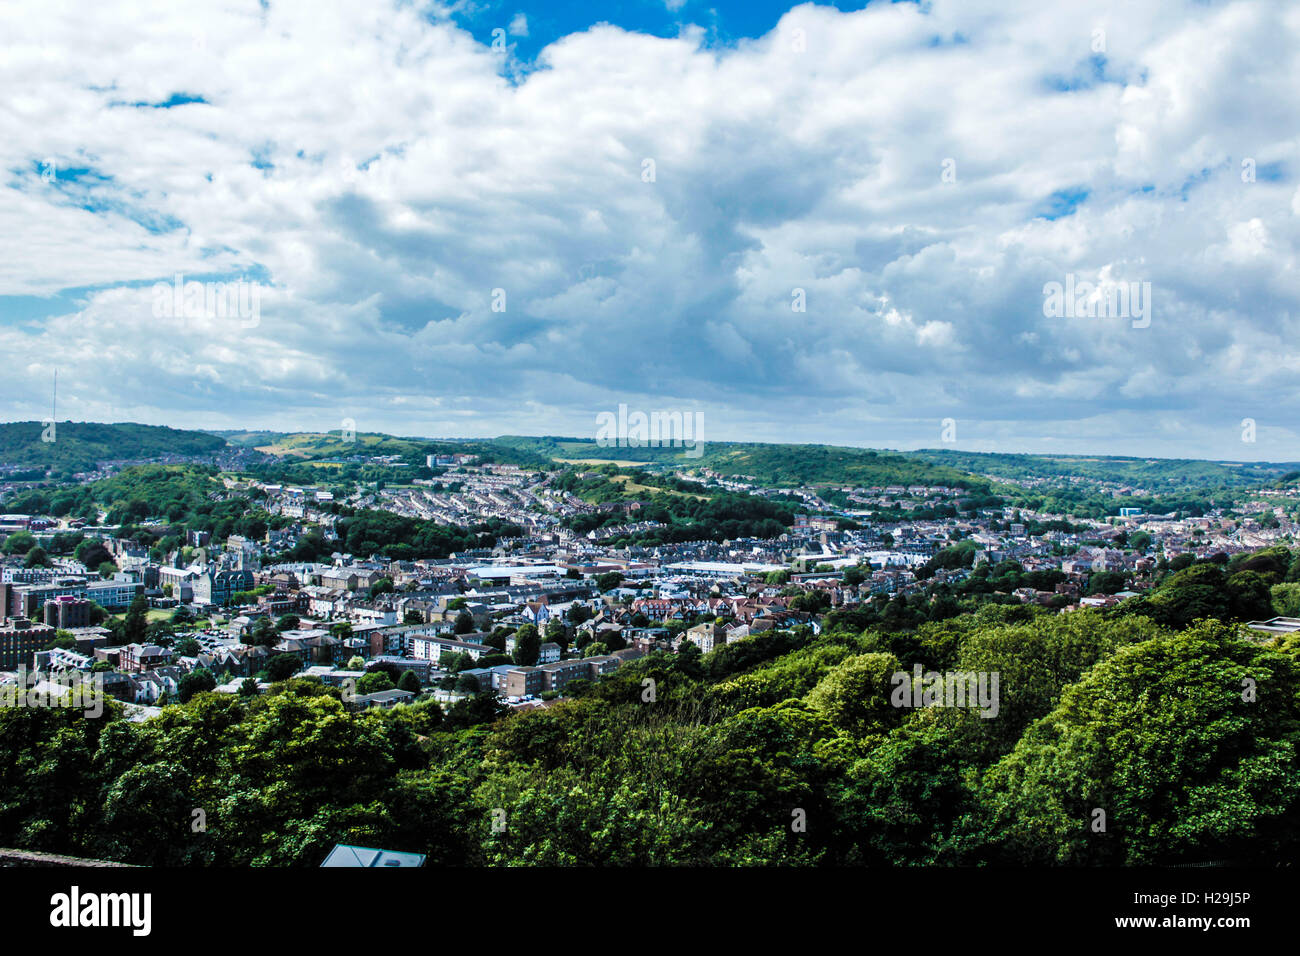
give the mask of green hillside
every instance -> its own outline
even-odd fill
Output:
[[[925,449],[907,453],[908,457],[972,473],[1013,479],[1077,477],[1095,481],[1130,483],[1167,490],[1178,485],[1212,489],[1252,486],[1276,481],[1297,468],[1296,463],[1241,462],[1101,456],[983,453],[938,449]]]
[[[46,426],[39,422],[0,423],[0,464],[51,468],[64,471],[83,471],[93,469],[97,462],[108,460],[157,458],[169,455],[195,457],[215,455],[228,446],[224,439],[204,432],[173,429],[168,427],[126,423],[107,424],[103,423],[58,422],[54,431],[54,442],[43,441]]]
[[[932,463],[895,452],[822,445],[739,443],[704,443],[702,455],[692,458],[684,447],[613,447],[598,445],[595,440],[572,437],[507,435],[485,440],[439,441],[358,433],[355,444],[343,443],[337,433],[326,435],[303,433],[222,433],[231,440],[288,459],[306,460],[362,454],[397,454],[414,458],[427,454],[459,452],[480,455],[483,460],[526,465],[552,461],[573,462],[589,460],[634,462],[676,469],[707,468],[724,475],[750,476],[767,485],[846,485],[873,486],[923,484],[964,486],[988,484],[953,466]]]
[[[346,458],[358,455],[374,456],[383,455],[416,455],[426,443],[420,439],[400,438],[379,433],[357,433],[346,441],[341,431],[326,433],[282,433],[260,432],[246,433],[240,444],[250,445],[260,451],[280,457],[305,459],[334,458]]]
[[[751,476],[768,485],[810,485],[814,484],[876,486],[921,484],[962,486],[987,483],[952,467],[931,464],[893,452],[823,445],[704,442],[702,455],[690,458],[683,447],[604,447],[591,440],[557,437],[502,436],[494,442],[552,458],[571,461],[590,459],[639,462],[689,469],[706,468],[727,476]]]
[[[537,456],[546,460],[559,459],[571,461],[593,459],[681,465],[694,460],[683,457],[682,453],[686,449],[666,447],[604,447],[589,439],[546,436],[517,436],[509,435],[490,440],[492,444]]]
[[[953,467],[931,464],[893,452],[822,445],[780,444],[728,444],[709,447],[698,463],[722,474],[751,476],[766,484],[786,485],[815,484],[870,486],[913,485],[985,486],[985,482]]]

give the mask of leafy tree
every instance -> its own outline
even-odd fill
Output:
[[[1256,573],[1269,585],[1284,582],[1294,557],[1286,547],[1276,546],[1249,553],[1239,554],[1232,557],[1228,563],[1229,574],[1234,574],[1247,571]]]
[[[599,574],[595,578],[597,589],[602,593],[607,592],[619,586],[623,582],[624,578],[622,572],[612,571]]]
[[[244,642],[256,646],[273,647],[282,640],[281,634],[269,617],[261,617],[254,621],[248,633],[240,639]]]
[[[11,555],[26,554],[37,545],[35,537],[29,531],[18,531],[8,536],[4,543],[4,552]]]
[[[1272,609],[1275,615],[1293,617],[1300,616],[1300,583],[1293,583],[1289,582],[1275,585],[1270,588],[1270,594]]]
[[[199,668],[194,671],[183,676],[178,683],[177,699],[182,704],[188,702],[198,693],[209,692],[215,689],[217,685],[214,675],[205,668]]]
[[[1272,598],[1267,576],[1252,570],[1243,570],[1227,577],[1226,588],[1231,618],[1240,621],[1266,619],[1272,616]]]
[[[569,642],[567,628],[557,619],[553,619],[547,622],[545,633],[545,641],[549,643],[554,643],[559,645],[562,653],[566,650]]]
[[[894,685],[891,677],[901,670],[899,662],[892,654],[871,653],[851,658],[835,666],[808,694],[808,702],[813,709],[823,714],[830,723],[860,737],[887,729],[901,718],[901,712],[890,702]]]
[[[376,669],[368,672],[357,681],[357,689],[360,694],[370,694],[393,689],[395,685],[389,674],[383,670]]]
[[[295,654],[282,653],[272,656],[267,662],[267,677],[274,682],[286,681],[295,674],[301,667],[301,661]]]
[[[536,665],[539,658],[541,641],[536,626],[531,624],[523,624],[516,633],[514,657],[516,664],[523,666],[531,666]]]
[[[969,753],[946,714],[936,710],[917,711],[879,746],[852,766],[835,792],[838,820],[843,821],[841,837],[851,848],[845,862],[884,866],[963,863],[962,822],[979,811],[975,790],[970,781],[972,766]]]
[[[54,649],[74,649],[77,645],[76,640],[70,632],[62,629],[56,630],[54,638],[43,648],[47,650]]]
[[[455,686],[455,690],[461,693],[476,694],[479,690],[479,682],[475,676],[467,674],[462,674],[456,679]]]
[[[1087,590],[1089,595],[1111,595],[1124,589],[1125,583],[1125,576],[1122,572],[1101,571],[1092,573],[1089,577]]]
[[[470,697],[462,699],[453,704],[446,714],[446,725],[450,729],[463,729],[481,724],[492,723],[508,713],[509,709],[494,692],[482,692]]]
[[[112,563],[112,555],[101,541],[94,539],[84,539],[76,548],[74,553],[77,560],[88,568],[99,568],[105,563]]]
[[[1225,577],[1221,568],[1213,564],[1187,565],[1169,576],[1158,588],[1142,601],[1133,600],[1122,603],[1119,607],[1127,612],[1144,614],[1167,626],[1179,628],[1185,627],[1202,618],[1229,619],[1230,609]],[[1172,570],[1178,562],[1176,557],[1170,564]]]
[[[789,605],[792,610],[806,612],[814,614],[821,614],[830,608],[831,595],[825,590],[815,590],[801,593],[792,599]]]
[[[1300,701],[1294,691],[1297,677],[1295,659],[1257,647],[1218,622],[1206,621],[1181,634],[1163,636],[1125,647],[1087,673],[982,781],[979,798],[989,811],[985,845],[994,857],[1029,862],[1164,864],[1212,861],[1265,862],[1293,853],[1300,837],[1300,776],[1295,773],[1300,734]],[[1106,813],[1106,832],[1093,829],[1098,808]]]
[[[132,601],[125,616],[123,631],[123,637],[126,643],[143,643],[147,638],[147,630],[148,600],[142,595],[137,595]]]

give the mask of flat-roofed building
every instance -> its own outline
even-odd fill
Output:
[[[486,654],[498,653],[495,648],[485,645],[459,641],[447,636],[428,634],[422,634],[411,637],[411,657],[430,661],[437,663],[444,652],[454,654],[467,653],[475,660]]]
[[[0,668],[10,670],[20,667],[31,667],[36,652],[41,650],[54,638],[56,631],[54,627],[24,619],[0,619]]]
[[[1250,629],[1270,635],[1280,635],[1292,633],[1300,629],[1300,618],[1286,617],[1277,617],[1264,621],[1252,621],[1247,624]]]
[[[560,691],[572,681],[578,679],[589,679],[591,675],[591,668],[586,660],[562,661],[543,665],[539,668],[545,676],[545,690],[553,690]]]
[[[46,602],[43,609],[44,623],[59,629],[67,630],[90,626],[90,617],[91,601],[65,595]]]
[[[540,693],[547,688],[545,675],[541,668],[535,667],[517,667],[507,672],[505,682],[505,692],[507,696],[514,697],[532,696]]]
[[[601,655],[583,659],[589,669],[591,678],[595,678],[614,671],[620,664],[620,659],[612,655]]]

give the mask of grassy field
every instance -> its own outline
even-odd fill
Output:
[[[358,433],[349,441],[344,441],[342,433],[295,433],[277,436],[273,442],[256,446],[256,450],[279,457],[294,458],[348,457],[356,455],[395,454],[406,454],[421,447],[421,442],[374,433]]]
[[[611,477],[611,481],[623,484],[625,491],[632,493],[662,493],[685,497],[691,497],[700,500],[708,500],[709,496],[684,492],[672,489],[666,489],[643,485],[634,481],[631,475],[617,475]]]
[[[558,463],[567,464],[594,465],[598,466],[610,464],[620,467],[631,467],[642,466],[646,464],[645,462],[610,459],[576,458],[572,458],[554,457],[552,460]]]
[[[171,616],[174,612],[174,609],[151,609],[147,611],[147,622],[151,623],[162,620],[170,620]],[[119,620],[124,620],[125,616],[125,611],[111,616]]]

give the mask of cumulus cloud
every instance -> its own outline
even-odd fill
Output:
[[[0,10],[6,108],[0,112],[0,343],[7,365],[0,392],[9,419],[43,414],[51,371],[59,367],[62,414],[186,425],[338,428],[340,419],[401,434],[594,433],[595,414],[618,405],[703,410],[711,439],[810,440],[899,447],[938,446],[942,418],[958,420],[959,447],[1292,459],[1300,391],[1297,166],[1300,9],[1277,4],[1115,0],[1067,10],[1034,3],[873,4],[855,13],[807,4],[790,9],[766,36],[718,46],[697,26],[665,40],[605,24],[553,40],[529,65],[455,25],[443,7],[406,4],[44,4],[30,0]],[[265,286],[256,327],[212,318],[161,320],[150,309],[150,288],[179,274],[202,280],[246,277]],[[1125,317],[1055,318],[1044,315],[1044,284],[1150,282],[1151,325],[1140,329]],[[1258,420],[1258,443],[1240,443],[1241,418]],[[522,13],[507,32],[528,36]]]

